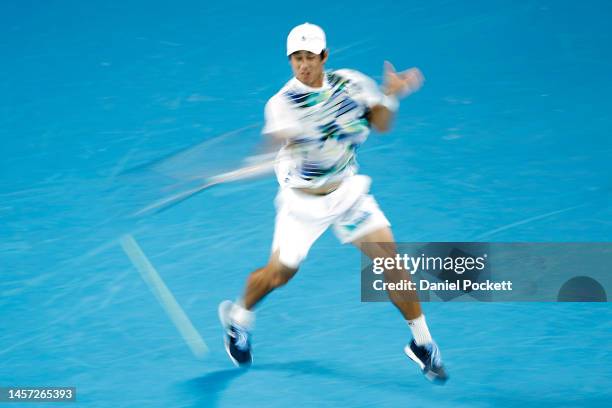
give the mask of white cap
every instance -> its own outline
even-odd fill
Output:
[[[305,50],[319,55],[326,47],[326,37],[324,31],[319,26],[308,23],[304,23],[293,28],[287,38],[287,56],[288,56],[297,51]]]

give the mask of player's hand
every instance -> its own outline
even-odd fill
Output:
[[[383,90],[386,95],[392,95],[400,97],[404,97],[419,90],[424,81],[423,73],[417,68],[412,68],[398,73],[389,61],[385,61],[384,66]]]

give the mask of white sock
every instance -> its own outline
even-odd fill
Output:
[[[233,306],[229,316],[232,322],[248,330],[253,329],[255,322],[255,312],[250,311],[245,308],[239,303],[235,303]]]
[[[426,322],[425,316],[422,313],[418,318],[407,321],[410,328],[416,344],[418,345],[422,345],[430,343],[433,341]]]

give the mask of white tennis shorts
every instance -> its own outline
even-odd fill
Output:
[[[276,218],[272,252],[279,251],[280,260],[282,264],[292,268],[297,268],[306,257],[312,245],[326,230],[331,224],[335,234],[342,243],[348,243],[353,241],[390,224],[372,195],[368,194],[371,181],[369,177],[362,175],[354,175],[344,180],[338,189],[326,195],[313,195],[288,187],[281,188],[278,193],[275,202],[277,213]]]

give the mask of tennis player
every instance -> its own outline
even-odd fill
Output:
[[[370,257],[395,257],[396,249],[389,222],[370,193],[370,177],[357,174],[356,150],[368,137],[371,127],[380,132],[388,131],[399,104],[398,99],[418,90],[423,82],[423,76],[417,68],[397,73],[389,62],[385,62],[382,88],[364,74],[348,69],[325,71],[324,67],[329,57],[324,30],[314,24],[304,23],[293,28],[287,37],[287,54],[294,76],[266,104],[264,134],[282,143],[275,170],[280,187],[275,202],[277,212],[271,254],[267,265],[254,271],[248,278],[242,299],[235,303],[224,301],[219,305],[219,314],[225,330],[225,347],[235,365],[246,366],[252,364],[251,333],[255,320],[254,307],[273,290],[285,284],[295,275],[314,242],[331,226],[341,243],[352,243]],[[447,377],[438,347],[432,338],[415,291],[389,291],[389,297],[407,322],[414,338],[403,350],[421,369],[426,378],[437,383],[444,383]],[[384,273],[385,281],[396,282],[410,278],[405,271],[389,270]]]

